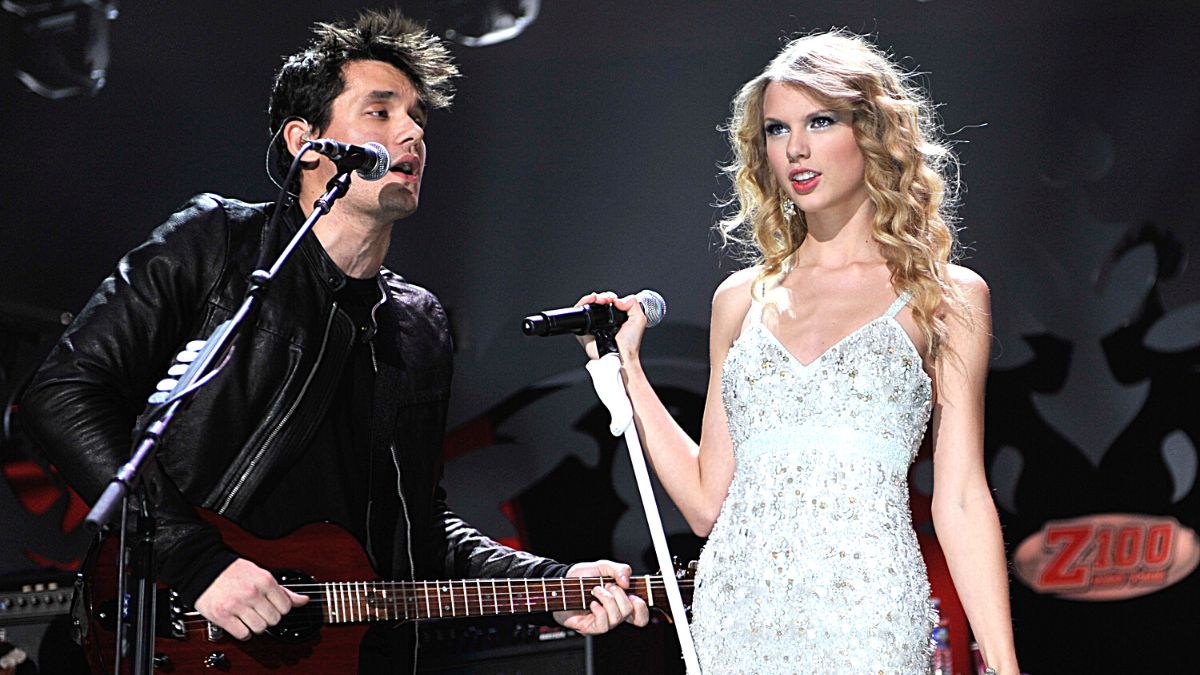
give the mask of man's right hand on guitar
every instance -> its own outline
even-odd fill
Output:
[[[195,609],[206,618],[239,640],[249,639],[252,634],[261,634],[269,627],[277,624],[292,607],[305,605],[311,598],[293,592],[279,585],[271,573],[247,560],[239,558],[226,568],[200,596],[195,603]]]

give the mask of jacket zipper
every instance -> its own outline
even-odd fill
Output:
[[[415,561],[412,549],[411,521],[409,515],[409,511],[402,484],[402,473],[395,445],[393,440],[389,440],[389,449],[397,477],[397,494],[400,499],[406,527],[406,549],[409,560],[410,574],[410,580],[415,582]],[[419,644],[419,622],[414,622],[413,673],[416,675],[417,671]],[[378,378],[378,368],[374,343],[372,340],[369,344],[373,370]],[[368,522],[368,532],[371,530]]]
[[[378,379],[378,368],[375,349],[374,336],[377,331],[377,323],[375,317],[377,310],[386,301],[387,296],[383,286],[382,277],[376,279],[380,292],[380,298],[372,307],[369,313],[370,327],[370,334],[366,340],[369,350],[373,372],[376,380]],[[371,524],[373,512],[374,490],[374,457],[368,457],[369,474],[368,479],[369,488],[366,521],[366,536],[368,550],[374,550]],[[374,442],[373,433],[370,442]],[[368,452],[372,451],[369,446]]]
[[[369,341],[373,340],[374,336],[378,330],[378,325],[376,319],[376,314],[378,310],[387,300],[388,296],[385,284],[381,276],[376,280],[380,291],[380,298],[372,307],[369,313],[371,328],[371,334],[368,338]],[[372,355],[374,366],[374,355]]]
[[[293,403],[252,458],[244,471],[230,491],[218,509],[219,514],[224,515],[226,511],[255,467],[272,443],[278,436],[303,399],[308,388],[315,376],[323,359],[332,325],[337,310],[338,304],[334,302],[328,318],[321,345],[313,367]]]
[[[415,582],[415,561],[412,548],[411,519],[402,487],[401,470],[394,442],[388,442],[392,457],[397,473],[397,491],[400,498],[405,519],[406,529],[406,546],[410,567],[410,580]],[[417,675],[418,654],[420,641],[419,632],[419,622],[414,622],[413,675]]]

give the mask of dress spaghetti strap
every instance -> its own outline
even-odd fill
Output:
[[[747,326],[757,323],[761,323],[762,314],[764,310],[764,303],[760,298],[765,297],[766,289],[766,281],[758,281],[759,289],[760,296],[756,298],[752,292],[751,297],[751,303],[744,321],[744,325]]]
[[[911,298],[912,294],[911,291],[905,290],[891,305],[885,312],[883,315],[884,318],[894,318],[903,308]]]

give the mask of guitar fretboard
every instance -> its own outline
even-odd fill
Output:
[[[591,588],[615,581],[606,577],[543,579],[487,579],[407,582],[331,582],[319,584],[313,600],[323,601],[324,620],[328,623],[351,623],[373,621],[401,621],[588,609],[592,597]],[[667,607],[665,589],[661,576],[642,576],[633,578],[628,593],[642,597],[650,606]],[[680,586],[690,589],[691,579],[680,580]]]

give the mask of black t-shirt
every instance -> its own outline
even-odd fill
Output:
[[[371,313],[382,297],[377,278],[357,279],[347,277],[345,286],[336,293],[337,306],[353,320],[357,337],[345,362],[325,413],[307,447],[285,466],[280,467],[262,486],[242,520],[242,525],[260,536],[276,538],[311,522],[329,521],[341,525],[365,544],[367,513],[372,491],[372,464],[370,438],[374,375],[369,341],[373,333]],[[391,465],[376,463],[375,472]]]

